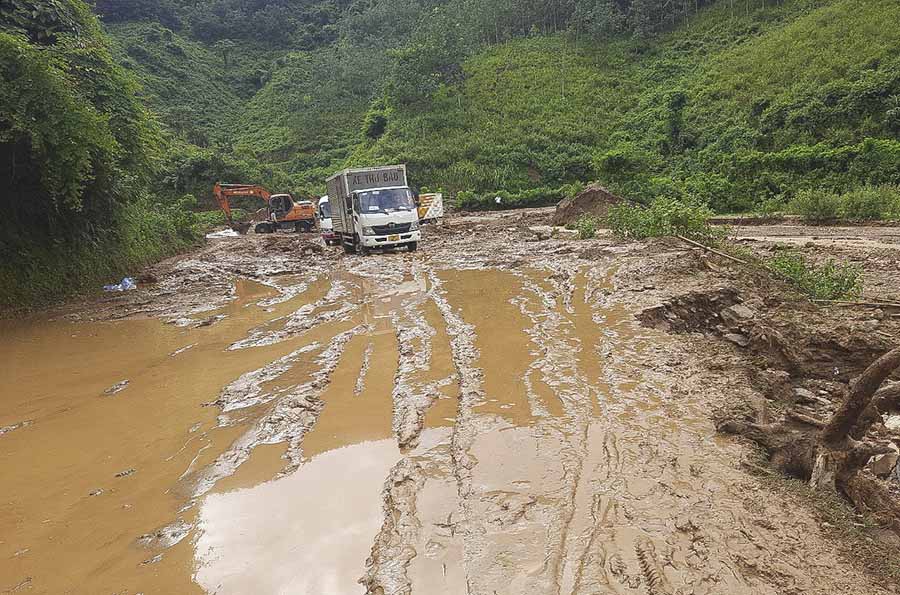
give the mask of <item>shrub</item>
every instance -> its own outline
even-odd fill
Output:
[[[829,300],[837,300],[847,298],[856,298],[861,294],[862,286],[860,270],[853,265],[837,263],[830,259],[822,265],[818,266],[812,263],[808,263],[802,255],[794,253],[783,253],[770,260],[767,264],[769,268],[789,280],[805,293],[814,299]]]
[[[710,226],[709,220],[713,214],[708,206],[691,199],[681,200],[666,198],[657,198],[647,207],[628,204],[622,204],[612,207],[607,217],[607,223],[618,236],[638,239],[650,237],[658,237],[680,235],[700,240],[717,240],[724,236],[725,230]]]
[[[802,216],[806,221],[817,222],[843,218],[862,221],[867,220],[880,220],[900,218],[900,187],[888,185],[864,186],[842,194],[822,190],[814,191],[808,190],[800,192],[790,203],[791,211]]]
[[[848,192],[841,197],[841,213],[843,217],[855,220],[881,220],[900,217],[900,187],[885,185],[881,186],[867,186]]]
[[[579,238],[583,240],[594,238],[597,230],[600,225],[601,221],[599,218],[588,214],[583,214],[575,223],[575,228],[578,232]]]
[[[388,124],[388,116],[386,112],[382,111],[370,111],[365,114],[363,125],[363,134],[367,139],[376,140],[383,136],[386,131]]]
[[[823,190],[803,190],[797,194],[795,198],[789,202],[789,211],[801,216],[804,220],[812,222],[821,222],[838,218],[841,212],[841,197],[835,193]]]
[[[785,211],[787,206],[783,198],[780,196],[765,199],[756,205],[753,211],[754,214],[761,217],[771,217],[779,215]]]

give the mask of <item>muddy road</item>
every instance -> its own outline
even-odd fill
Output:
[[[461,219],[430,232],[421,252],[357,257],[323,249],[313,237],[281,235],[216,240],[196,253],[156,265],[151,282],[138,289],[25,320],[2,322],[0,428],[0,593],[437,594],[828,594],[893,592],[844,559],[807,508],[775,492],[741,468],[749,447],[716,433],[710,410],[747,390],[739,377],[711,379],[708,363],[680,337],[640,325],[637,314],[670,296],[665,280],[693,257],[685,247],[558,239],[532,241],[525,229],[545,213]]]

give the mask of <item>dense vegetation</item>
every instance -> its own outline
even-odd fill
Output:
[[[4,0],[0,5],[0,178],[4,179],[3,198],[0,202],[0,309],[5,310],[44,302],[86,287],[92,287],[128,269],[157,258],[192,241],[191,221],[175,201],[160,203],[150,191],[165,148],[160,128],[136,94],[137,82],[113,60],[98,22],[84,3],[74,0]]]
[[[124,14],[121,4],[98,2],[128,66],[144,81],[153,105],[188,144],[213,151],[193,154],[194,173],[204,182],[181,190],[203,193],[210,171],[223,169],[302,193],[321,192],[324,177],[339,166],[386,161],[408,162],[416,184],[458,192],[461,207],[482,208],[521,206],[553,203],[580,183],[596,179],[639,201],[661,196],[697,198],[718,211],[748,210],[767,200],[787,201],[800,189],[850,190],[864,184],[897,183],[900,174],[900,5],[890,0],[748,0],[696,1],[628,0],[484,1],[384,0],[312,2],[299,0],[226,0],[191,2],[144,0],[145,9]],[[215,156],[227,162],[218,166],[203,162]]]
[[[840,219],[858,221],[900,220],[900,187],[887,185],[880,186],[865,186],[841,193],[825,190],[801,190],[784,208],[789,212],[799,215],[808,222],[819,223],[834,221]]]
[[[701,203],[718,212],[778,208],[810,195],[858,192],[859,188],[900,184],[900,5],[894,0],[480,0],[92,0],[104,32],[81,0],[0,0],[4,85],[0,93],[0,165],[17,190],[3,205],[3,249],[19,257],[3,267],[4,286],[30,287],[0,300],[32,299],[36,290],[53,294],[89,279],[72,263],[63,273],[50,246],[104,256],[105,269],[88,257],[90,272],[117,270],[189,242],[192,220],[173,215],[196,197],[201,208],[211,208],[210,187],[215,181],[254,182],[305,196],[324,191],[323,178],[342,166],[389,162],[408,162],[414,184],[453,192],[462,207],[474,209],[550,204],[594,179],[638,201],[679,198]],[[131,244],[133,221],[168,223],[147,243]],[[22,270],[33,270],[42,283],[18,283]],[[44,264],[20,266],[31,257]]]

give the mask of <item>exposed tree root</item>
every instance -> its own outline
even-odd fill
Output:
[[[861,512],[869,513],[879,522],[900,535],[900,505],[882,482],[862,471],[873,456],[891,452],[889,444],[872,439],[870,430],[880,422],[882,413],[900,408],[900,382],[881,386],[891,374],[900,367],[900,348],[895,348],[878,359],[851,383],[841,406],[827,422],[797,410],[789,411],[781,423],[763,424],[734,420],[727,421],[719,425],[720,431],[742,435],[757,443],[766,451],[773,466],[785,474],[807,480],[815,489],[838,492],[845,497]]]

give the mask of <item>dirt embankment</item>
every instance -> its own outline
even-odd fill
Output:
[[[572,198],[567,198],[560,202],[551,220],[551,224],[555,226],[564,226],[574,223],[583,215],[590,215],[600,218],[606,217],[610,208],[625,201],[624,199],[617,196],[604,187],[597,184],[592,184]]]

